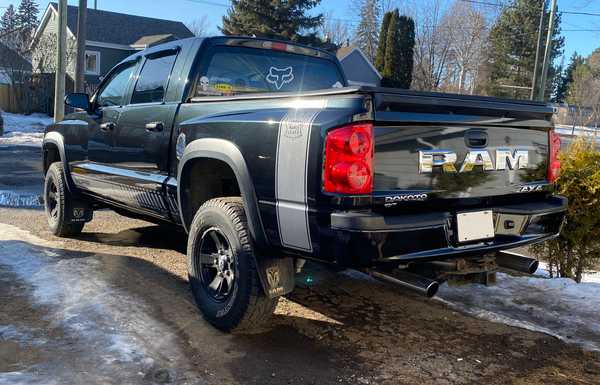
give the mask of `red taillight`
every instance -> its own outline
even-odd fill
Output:
[[[325,192],[348,194],[372,194],[373,178],[373,125],[369,123],[360,123],[346,126],[332,130],[327,134],[325,146],[324,177],[323,187]]]
[[[558,155],[560,150],[561,142],[560,137],[553,129],[549,133],[549,160],[547,174],[547,178],[550,183],[554,183],[558,178],[560,174],[560,162],[558,159]]]
[[[283,51],[287,51],[288,47],[288,45],[284,43],[274,42],[272,42],[271,45],[271,49],[274,50]]]

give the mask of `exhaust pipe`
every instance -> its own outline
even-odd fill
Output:
[[[496,263],[500,266],[505,268],[510,269],[529,274],[533,274],[538,269],[539,263],[536,259],[530,258],[516,253],[505,251],[501,251],[496,254]]]
[[[367,273],[377,279],[412,290],[429,298],[433,297],[437,292],[439,288],[439,283],[435,281],[422,276],[400,270],[396,270],[388,275],[374,270],[368,270]]]

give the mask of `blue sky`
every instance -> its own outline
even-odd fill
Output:
[[[203,15],[207,15],[210,26],[211,32],[217,33],[217,28],[228,7],[229,1],[225,0],[156,0],[152,1],[144,0],[98,0],[98,8],[111,11],[135,14],[143,16],[162,18],[187,22],[199,18]],[[565,51],[565,63],[575,50],[580,54],[587,55],[600,46],[600,16],[592,16],[563,14],[562,26],[566,40]],[[319,12],[332,12],[336,18],[351,20],[356,20],[358,15],[352,14],[348,6],[351,1],[335,0],[322,0],[321,4],[318,9]],[[558,0],[559,10],[565,10],[600,14],[600,0]],[[19,0],[0,0],[0,7],[11,4],[18,5]],[[42,10],[46,8],[49,0],[38,1]],[[78,5],[78,0],[68,0],[69,5]],[[94,0],[88,0],[88,6],[93,8]],[[585,31],[571,31],[573,30],[587,30]],[[429,0],[418,0],[424,2]]]

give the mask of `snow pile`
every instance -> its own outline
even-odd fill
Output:
[[[170,373],[190,368],[187,358],[178,345],[179,336],[166,325],[153,318],[143,301],[111,284],[110,279],[111,274],[119,274],[119,267],[104,265],[106,261],[92,256],[75,258],[62,256],[59,252],[60,244],[43,240],[27,232],[10,225],[0,224],[0,265],[7,268],[30,287],[33,302],[47,309],[49,318],[68,333],[69,337],[78,341],[72,349],[81,350],[82,359],[93,357],[95,364],[86,375],[91,383],[102,382],[106,373],[119,373],[136,376],[140,373],[145,373],[156,367],[168,367]],[[41,377],[39,371],[27,372],[0,373],[0,383],[51,383],[51,379],[63,384],[72,374],[73,368],[68,364],[49,362],[48,366],[57,369],[59,373],[46,373]],[[14,328],[3,326],[0,331],[4,339],[22,340],[27,334],[16,332]],[[138,383],[128,378],[118,383]],[[64,348],[61,341],[55,341],[59,350]],[[32,373],[36,373],[34,379],[30,378]]]
[[[37,194],[33,193],[18,192],[10,191],[0,190],[0,207],[40,207],[39,197]]]
[[[474,284],[450,288],[447,284],[442,285],[438,293],[438,299],[456,309],[480,318],[549,334],[567,342],[573,342],[587,349],[600,351],[600,283],[589,282],[578,284],[571,279],[561,278],[550,279],[537,277],[515,277],[498,272],[497,285],[488,287]]]
[[[53,122],[52,118],[44,114],[35,113],[30,115],[23,115],[3,112],[2,116],[4,120],[4,135],[0,137],[0,145],[10,145],[33,146],[37,147],[41,146],[44,133],[45,127]]]
[[[582,273],[582,283],[600,283],[600,271],[589,270]],[[535,276],[547,278],[551,278],[549,272],[548,263],[540,261],[538,270],[535,272]]]

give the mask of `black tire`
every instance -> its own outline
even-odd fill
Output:
[[[76,235],[82,232],[85,223],[67,223],[67,211],[68,202],[73,198],[70,193],[66,184],[63,166],[59,161],[50,165],[45,177],[44,194],[44,199],[45,211],[50,231],[55,235],[59,237],[66,237]]]
[[[199,309],[206,320],[220,330],[228,332],[245,333],[256,331],[270,318],[278,302],[278,298],[271,299],[264,294],[255,262],[254,249],[249,234],[246,217],[241,199],[237,197],[211,199],[204,203],[196,213],[190,228],[187,253],[188,257],[188,274],[192,292]],[[211,249],[218,250],[211,253]]]

